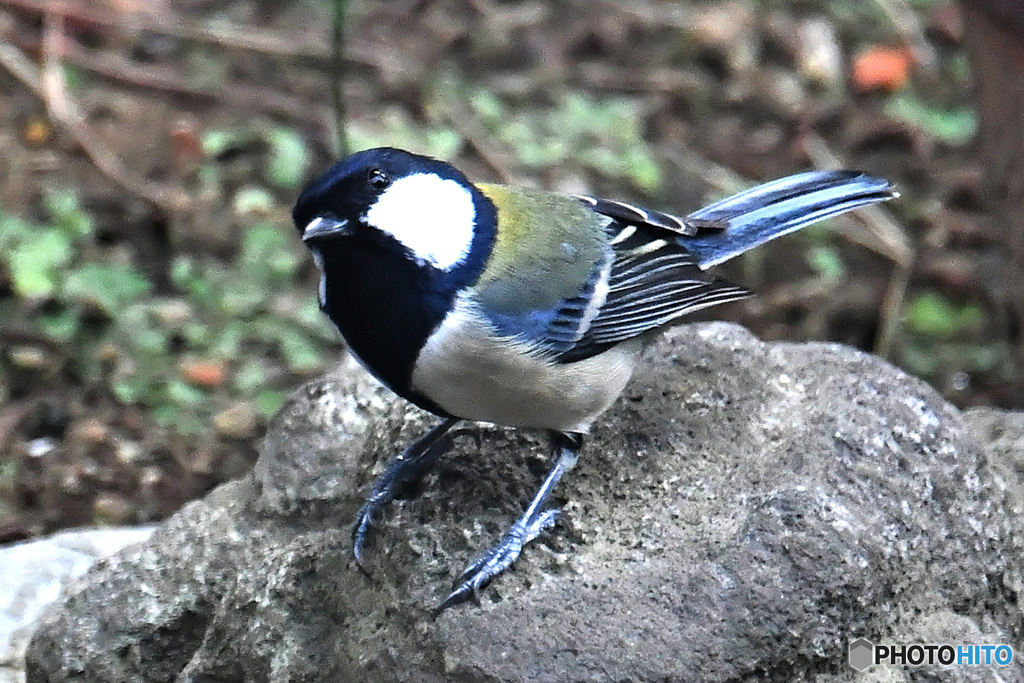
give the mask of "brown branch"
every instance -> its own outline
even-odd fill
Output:
[[[604,63],[588,62],[574,66],[573,77],[584,85],[615,91],[648,93],[653,92],[670,92],[676,95],[694,94],[702,92],[706,85],[695,75],[682,69],[659,67],[627,68]]]
[[[119,159],[88,126],[84,117],[63,90],[63,81],[44,87],[43,77],[38,68],[10,44],[0,42],[0,65],[36,95],[46,106],[50,118],[67,132],[100,172],[127,192],[165,211],[173,213],[184,209],[189,203],[187,195],[180,190],[158,186],[149,182],[135,180]],[[48,93],[48,88],[55,88],[55,94]]]
[[[477,117],[466,109],[460,100],[439,97],[434,104],[438,112],[475,151],[501,182],[508,183],[512,181],[510,169],[517,165],[511,153],[481,123]]]
[[[279,56],[306,58],[328,61],[331,55],[328,45],[319,41],[298,40],[293,37],[282,37],[273,32],[250,26],[239,28],[231,26],[205,27],[177,18],[165,18],[153,14],[131,13],[118,13],[84,6],[79,2],[48,0],[0,0],[0,5],[45,16],[49,14],[59,15],[87,25],[119,28],[132,33],[148,31],[187,40]]]
[[[879,324],[874,343],[874,352],[883,357],[888,357],[900,325],[904,303],[912,272],[912,264],[906,265],[897,265],[894,273],[890,276],[884,298],[880,307]]]
[[[879,325],[873,351],[882,357],[888,356],[900,324],[907,290],[916,254],[915,248],[904,230],[888,210],[878,205],[872,205],[861,209],[847,217],[839,217],[852,221],[858,221],[867,228],[869,233],[874,239],[862,239],[863,231],[844,229],[842,233],[846,239],[869,248],[886,257],[894,263],[895,269],[889,279],[885,296],[880,306]],[[816,166],[837,168],[844,165],[838,155],[831,150],[824,138],[812,132],[808,132],[803,139],[804,150]]]
[[[937,52],[928,38],[917,11],[904,0],[874,0],[875,4],[880,7],[893,27],[905,43],[909,46],[915,61],[920,68],[932,74],[938,73],[939,60]]]
[[[306,59],[321,70],[332,70],[332,54],[329,46],[322,38],[314,36],[301,37],[281,36],[275,32],[251,26],[238,27],[225,25],[212,28],[194,24],[177,17],[162,17],[143,13],[120,14],[91,7],[83,7],[79,3],[57,0],[0,0],[0,6],[43,15],[56,14],[84,25],[106,28],[115,28],[130,34],[147,32],[169,36],[193,42],[213,44],[218,46],[295,59]],[[387,71],[393,75],[398,75],[412,69],[403,66],[403,61],[390,58],[388,52],[379,50],[367,43],[354,40],[347,42],[342,60],[348,65],[358,65]]]
[[[850,214],[843,231],[845,238],[880,254],[901,267],[908,267],[914,262],[915,250],[905,231],[888,210],[878,205],[872,205],[858,210],[855,214]],[[844,168],[848,165],[832,150],[825,139],[816,133],[809,131],[802,137],[802,148],[815,167],[822,168]],[[858,229],[850,230],[854,220],[868,229],[868,234],[875,239],[865,239],[863,230]]]
[[[252,87],[236,83],[230,88],[210,89],[196,86],[164,67],[137,64],[115,55],[94,53],[74,45],[67,45],[64,51],[66,61],[78,67],[107,79],[124,83],[140,88],[202,100],[222,102],[246,111],[262,111],[299,120],[311,119],[327,115],[325,109],[311,105],[268,88]]]
[[[347,129],[347,108],[344,96],[344,87],[346,72],[346,64],[344,59],[345,47],[345,27],[347,16],[347,0],[334,0],[333,5],[331,52],[331,99],[334,127],[334,153],[336,157],[344,157],[350,153]]]

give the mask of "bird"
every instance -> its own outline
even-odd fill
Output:
[[[503,427],[544,430],[550,435],[552,466],[522,514],[493,547],[468,564],[434,614],[479,596],[480,590],[514,563],[526,545],[556,524],[561,512],[547,503],[560,478],[575,466],[589,428],[623,391],[642,353],[661,332],[694,311],[748,297],[752,291],[717,277],[708,269],[768,241],[829,217],[899,196],[889,181],[856,171],[808,171],[759,185],[681,217],[609,199],[472,181],[448,162],[394,148],[382,147],[355,152],[330,167],[301,190],[292,213],[293,222],[319,271],[318,304],[344,338],[349,351],[384,387],[441,420],[424,435],[399,453],[372,487],[352,526],[352,550],[356,566],[365,573],[363,557],[367,540],[388,504],[429,471],[451,444],[451,429],[463,421],[487,422]]]

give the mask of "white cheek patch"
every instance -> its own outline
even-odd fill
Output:
[[[456,181],[430,173],[419,173],[395,180],[366,212],[364,219],[367,224],[390,235],[410,250],[416,259],[442,270],[449,270],[459,264],[468,255],[474,234],[475,209],[471,192]]]

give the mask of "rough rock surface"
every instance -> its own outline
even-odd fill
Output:
[[[482,604],[461,606],[432,621],[428,615],[466,563],[494,542],[519,513],[548,465],[543,435],[472,425],[412,498],[394,504],[368,550],[370,581],[352,566],[349,525],[369,483],[396,449],[424,431],[430,419],[399,402],[353,366],[299,390],[275,419],[253,476],[220,488],[162,525],[147,544],[101,562],[37,631],[26,659],[30,681],[634,681],[847,679],[846,644],[860,635],[877,642],[964,642],[1022,644],[1019,450],[993,411],[963,417],[926,385],[873,357],[837,345],[761,343],[736,325],[710,324],[676,328],[651,350],[624,395],[597,426],[577,467],[555,492],[571,520],[527,550],[516,566],[482,593]],[[872,668],[866,679],[1024,680],[1024,669],[1017,660],[1006,668]],[[972,428],[993,445],[994,466]]]
[[[0,547],[0,683],[8,683],[24,680],[23,661],[30,636],[46,606],[59,598],[64,588],[87,571],[97,559],[111,555],[128,545],[144,541],[152,534],[152,527],[111,528],[62,532],[49,537]]]

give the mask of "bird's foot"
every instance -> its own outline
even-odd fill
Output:
[[[393,497],[384,496],[378,498],[372,494],[358,510],[352,532],[353,554],[356,566],[365,576],[369,577],[370,573],[363,563],[363,550],[366,544],[371,529],[385,506]]]
[[[497,545],[469,565],[456,581],[450,594],[433,612],[434,618],[447,609],[470,599],[478,602],[478,593],[489,581],[503,572],[512,565],[521,553],[523,547],[539,536],[542,532],[554,526],[561,514],[558,508],[550,508],[521,518],[506,533]]]
[[[365,575],[370,575],[363,562],[363,551],[371,529],[379,518],[384,508],[404,491],[421,479],[443,453],[451,448],[453,436],[446,433],[458,422],[454,419],[447,419],[432,429],[420,439],[408,447],[390,464],[385,472],[375,483],[368,498],[358,510],[352,532],[353,554],[357,568]]]

